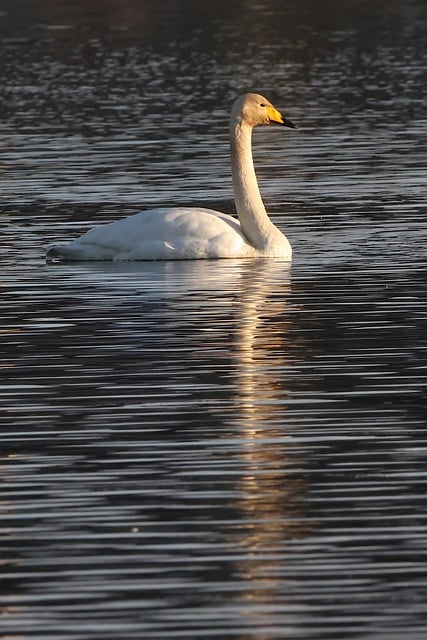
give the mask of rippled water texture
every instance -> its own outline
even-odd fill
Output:
[[[0,121],[1,325],[0,356],[2,609],[0,633],[11,640],[167,640],[211,638],[248,640],[425,639],[427,630],[426,423],[427,350],[425,160],[426,9],[424,0],[352,2],[306,0],[109,2],[7,0],[0,7]],[[45,265],[44,246],[76,236],[92,226],[152,206],[174,204],[203,205],[233,212],[226,124],[231,103],[241,91],[262,91],[299,126],[299,131],[257,130],[254,153],[262,192],[273,219],[288,235],[296,252],[292,265],[272,260]]]

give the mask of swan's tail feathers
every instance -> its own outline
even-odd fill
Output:
[[[71,261],[76,261],[83,260],[87,259],[84,250],[66,245],[52,245],[47,248],[46,256],[46,260],[50,262],[58,260]]]

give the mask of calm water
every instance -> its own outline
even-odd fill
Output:
[[[4,0],[0,5],[0,109],[1,335],[0,354],[2,611],[0,633],[12,640],[202,639],[277,640],[424,639],[427,631],[427,442],[426,116],[425,109],[427,11],[424,0],[320,3],[314,0],[108,2]],[[155,205],[201,204],[233,212],[228,160],[227,121],[231,103],[240,92],[255,89],[266,94],[300,126],[299,131],[261,130],[254,137],[257,171],[268,209],[294,245],[293,265],[273,260],[163,263],[45,265],[44,246],[76,236],[91,226]]]

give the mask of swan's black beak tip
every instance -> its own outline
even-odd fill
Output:
[[[283,126],[293,129],[297,129],[298,128],[292,121],[285,117],[283,117]]]

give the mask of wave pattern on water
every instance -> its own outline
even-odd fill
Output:
[[[315,628],[319,638],[386,633],[397,638],[410,621],[412,638],[421,637],[425,617],[423,604],[425,544],[425,320],[425,277],[419,270],[359,272],[328,272],[316,278],[309,270],[290,275],[284,263],[230,261],[218,263],[50,267],[31,274],[20,290],[9,290],[16,308],[32,295],[32,305],[4,335],[3,370],[9,373],[2,388],[4,429],[1,440],[11,453],[5,458],[2,525],[11,588],[2,628],[31,626],[36,638],[55,629],[58,637],[76,638],[91,637],[180,637],[184,628],[186,637],[308,637]],[[48,278],[49,289],[40,288],[41,279]]]

